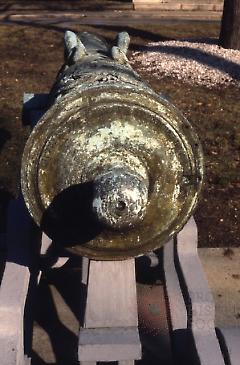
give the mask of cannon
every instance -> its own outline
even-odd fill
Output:
[[[190,124],[173,105],[162,96],[157,94],[132,68],[126,56],[129,44],[129,35],[125,32],[119,33],[114,46],[109,45],[101,37],[85,32],[78,34],[68,31],[65,35],[65,63],[59,72],[55,83],[49,95],[47,110],[34,128],[25,147],[22,163],[22,191],[28,209],[34,220],[52,239],[61,244],[71,253],[92,258],[113,260],[139,256],[161,246],[180,230],[192,214],[198,200],[203,180],[203,157],[200,142],[194,130]]]
[[[197,251],[197,227],[192,215],[199,199],[203,180],[203,153],[198,137],[189,122],[163,95],[159,95],[133,70],[127,57],[130,36],[125,32],[119,33],[115,42],[111,46],[101,37],[85,32],[78,34],[68,31],[65,34],[65,61],[49,94],[26,94],[24,98],[23,123],[31,123],[33,129],[23,152],[21,181],[22,195],[10,205],[6,241],[8,252],[0,292],[0,314],[1,320],[0,347],[1,365],[29,365],[31,360],[32,316],[30,310],[34,305],[34,290],[43,271],[61,270],[65,263],[77,258],[76,268],[70,265],[71,274],[78,277],[72,293],[71,304],[79,295],[83,314],[77,304],[78,339],[68,352],[69,363],[85,365],[116,361],[121,365],[133,365],[135,360],[141,360],[140,364],[239,365],[239,328],[215,327],[215,309],[213,297],[207,283]],[[68,335],[64,325],[60,341]],[[60,320],[57,315],[57,327],[61,333]],[[59,357],[59,363],[63,363],[65,358]]]

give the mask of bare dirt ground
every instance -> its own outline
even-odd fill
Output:
[[[141,23],[141,17],[135,24],[123,25],[66,24],[55,22],[42,23],[11,20],[0,25],[0,49],[1,59],[0,70],[1,74],[0,103],[1,108],[0,127],[0,211],[1,232],[4,230],[6,205],[10,196],[16,195],[19,190],[21,157],[25,142],[30,132],[28,127],[22,126],[21,117],[22,100],[24,92],[31,92],[35,93],[48,92],[63,61],[63,34],[65,29],[69,28],[75,31],[87,30],[96,32],[104,36],[111,42],[115,37],[117,32],[124,29],[128,31],[132,40],[129,56],[131,58],[132,51],[141,49],[148,42],[196,37],[218,37],[219,31],[219,21],[209,22],[151,22],[147,23],[147,16],[142,16],[145,22]],[[240,114],[239,95],[239,88],[232,86],[210,89],[201,86],[185,84],[178,80],[167,77],[159,81],[154,78],[147,68],[140,70],[141,75],[148,80],[156,91],[165,93],[171,98],[173,103],[181,110],[194,125],[202,141],[205,156],[206,178],[201,201],[195,214],[199,229],[199,244],[206,247],[233,246],[240,246],[240,178],[239,174],[240,160],[240,126],[238,122]],[[141,68],[135,62],[134,66],[137,71]]]

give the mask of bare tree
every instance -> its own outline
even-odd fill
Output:
[[[224,0],[224,6],[222,19],[220,35],[219,40],[219,45],[225,48],[237,49],[240,50],[240,0]]]

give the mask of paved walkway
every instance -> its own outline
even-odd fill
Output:
[[[147,24],[158,24],[162,22],[200,21],[221,21],[221,12],[209,11],[163,11],[155,12],[147,11],[119,10],[111,11],[113,10],[101,11],[69,11],[65,12],[59,11],[49,11],[45,10],[30,12],[32,11],[20,12],[16,11],[12,11],[2,12],[0,15],[0,23],[29,23],[55,25],[61,27],[67,24],[78,24],[111,25]]]

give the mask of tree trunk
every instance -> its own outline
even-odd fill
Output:
[[[240,50],[240,0],[225,0],[224,2],[224,6],[221,26],[221,30],[219,40],[219,45],[225,48],[237,49]]]

